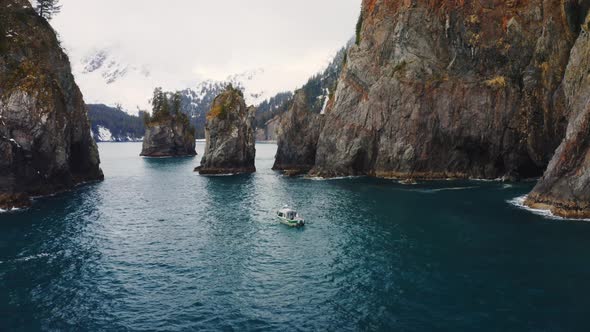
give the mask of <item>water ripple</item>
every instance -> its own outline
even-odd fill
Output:
[[[202,177],[191,171],[199,162],[198,158],[172,159],[139,159],[140,144],[99,144],[106,180],[71,192],[37,200],[30,210],[0,214],[0,326],[9,330],[41,330],[212,331],[225,330],[290,331],[327,330],[331,331],[530,330],[574,331],[582,329],[590,307],[589,299],[578,295],[589,293],[590,227],[583,223],[556,223],[514,208],[504,202],[531,190],[529,184],[507,186],[491,182],[422,183],[409,187],[386,180],[355,178],[326,181],[284,177],[270,170],[277,145],[258,145],[257,174],[222,177]],[[296,207],[309,222],[303,229],[290,229],[275,222],[274,210],[286,204]]]

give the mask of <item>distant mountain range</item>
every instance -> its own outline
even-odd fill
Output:
[[[230,84],[244,91],[246,102],[257,106],[256,123],[258,129],[264,129],[267,122],[285,112],[289,109],[294,92],[288,91],[282,92],[272,96],[266,96],[264,92],[253,92],[245,86],[258,75],[263,74],[263,69],[230,76],[226,81],[218,81],[208,80],[200,83],[194,87],[180,90],[182,98],[181,111],[189,116],[191,124],[195,126],[197,138],[204,138],[204,134],[206,115],[209,110],[214,99]],[[132,116],[126,113],[120,108],[94,104],[88,105],[92,124],[93,135],[97,141],[111,141],[120,142],[142,140],[144,127],[141,116]],[[345,61],[346,47],[340,50],[325,70],[310,78],[303,87],[308,97],[309,108],[316,113],[323,113],[331,94],[335,91],[336,83]],[[149,76],[149,71],[134,67],[122,66],[111,60],[107,52],[97,52],[94,56],[86,59],[84,73],[100,72],[106,83],[114,82],[125,77],[131,71]],[[266,139],[273,139],[271,132]]]
[[[123,104],[126,110],[144,109],[149,107],[148,99],[156,85],[165,87],[171,84],[194,79],[193,75],[188,74],[183,77],[171,77],[167,71],[159,70],[147,64],[129,62],[124,55],[120,54],[119,50],[115,47],[94,50],[81,58],[74,66],[75,74],[83,90],[92,91],[90,101],[111,104],[118,103]],[[258,104],[274,95],[274,92],[264,91],[260,87],[267,74],[260,68],[231,75],[222,80],[203,80],[195,86],[189,86],[194,93],[187,91],[187,96],[195,97],[204,90],[218,92],[218,86],[225,87],[229,82],[242,89],[247,103],[251,105]]]

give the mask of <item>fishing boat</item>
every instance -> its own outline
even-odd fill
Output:
[[[282,224],[292,227],[301,227],[305,225],[305,220],[299,216],[299,215],[296,210],[292,209],[287,206],[286,206],[281,209],[277,211],[277,217]]]

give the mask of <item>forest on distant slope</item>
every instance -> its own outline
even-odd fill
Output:
[[[112,135],[112,140],[116,141],[120,141],[137,140],[141,139],[144,135],[145,129],[143,118],[143,114],[139,114],[139,116],[134,116],[127,113],[119,107],[112,107],[102,104],[88,104],[87,107],[93,135],[97,139],[99,136],[99,127],[101,127],[109,130]]]

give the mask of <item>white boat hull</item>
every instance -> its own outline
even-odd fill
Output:
[[[295,220],[290,220],[285,218],[279,217],[277,217],[280,223],[281,223],[290,227],[301,227],[305,225],[305,221],[303,219]]]

